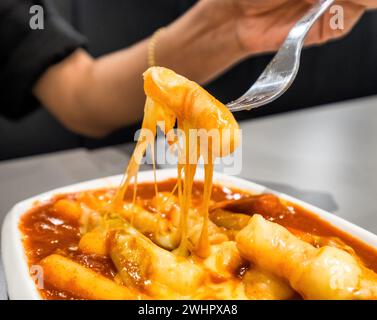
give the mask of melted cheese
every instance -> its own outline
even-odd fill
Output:
[[[147,96],[144,113],[141,134],[119,189],[113,201],[113,210],[118,210],[122,206],[125,194],[132,181],[134,186],[134,202],[136,198],[137,176],[140,162],[149,145],[153,151],[157,127],[160,121],[164,121],[164,126],[160,126],[166,135],[174,128],[175,122],[180,131],[184,133],[182,146],[178,137],[172,142],[177,145],[178,153],[178,180],[177,185],[178,195],[181,211],[179,231],[180,231],[180,243],[175,253],[185,256],[189,255],[188,232],[188,217],[191,206],[192,189],[198,161],[202,157],[205,163],[205,175],[202,210],[203,221],[201,234],[196,248],[190,250],[200,257],[207,257],[210,252],[210,246],[208,232],[209,219],[208,210],[212,187],[213,165],[216,158],[226,156],[234,151],[239,144],[239,127],[232,114],[225,106],[197,84],[179,75],[168,69],[160,67],[153,67],[144,72],[144,89]],[[192,129],[196,130],[192,136]],[[157,184],[155,180],[156,190],[157,195]],[[154,160],[154,152],[151,156]]]

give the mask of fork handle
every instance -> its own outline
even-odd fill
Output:
[[[285,45],[294,41],[296,46],[298,43],[301,48],[308,33],[313,25],[323,14],[336,0],[319,0],[316,4],[312,6],[309,10],[295,25],[291,30],[288,35],[285,41]],[[297,43],[298,37],[301,42]]]

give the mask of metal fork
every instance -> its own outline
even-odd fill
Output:
[[[228,109],[233,112],[253,109],[269,103],[280,97],[291,85],[296,77],[299,67],[301,53],[305,38],[313,25],[334,2],[334,0],[321,0],[312,6],[305,16],[300,19],[289,33],[285,41],[273,59],[258,79],[245,94],[238,99],[227,104]]]

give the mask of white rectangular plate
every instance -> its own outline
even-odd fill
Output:
[[[2,255],[9,295],[10,299],[21,299],[25,300],[41,298],[29,273],[29,269],[22,242],[22,235],[19,229],[19,221],[21,216],[35,205],[36,201],[41,202],[49,200],[55,195],[94,189],[117,187],[121,181],[122,175],[88,181],[53,190],[25,200],[15,205],[7,215],[4,221],[2,229]],[[341,230],[359,239],[373,247],[377,248],[377,236],[341,218],[290,196],[276,192],[265,187],[243,179],[216,173],[214,175],[214,183],[236,188],[250,192],[254,194],[269,193],[273,193],[284,199],[296,204],[311,212]],[[162,181],[171,178],[176,178],[177,171],[175,169],[157,170],[157,180]],[[154,181],[153,171],[141,171],[138,177],[138,182],[149,182]],[[198,170],[195,180],[203,180],[204,175],[202,170]]]

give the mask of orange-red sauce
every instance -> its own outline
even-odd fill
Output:
[[[78,222],[63,220],[52,208],[56,201],[63,198],[75,199],[75,194],[68,195],[60,195],[45,204],[39,205],[27,212],[21,219],[20,228],[24,236],[24,246],[28,259],[29,265],[36,265],[41,260],[51,254],[56,253],[67,256],[79,263],[111,279],[116,275],[116,269],[108,256],[89,255],[79,252],[78,246],[80,235]],[[290,204],[282,204],[274,195],[251,196],[244,192],[235,189],[214,185],[211,200],[218,202],[235,199],[241,199],[237,205],[230,205],[226,209],[234,212],[252,214],[258,213],[270,220],[278,223],[286,227],[316,235],[336,237],[340,239],[346,244],[352,247],[368,268],[377,272],[377,250],[371,247],[320,219],[313,214],[296,205]],[[77,299],[73,294],[54,289],[50,284],[46,283],[44,289],[40,290],[42,297],[49,299]],[[155,188],[153,183],[138,184],[138,197],[145,199],[151,199],[155,194]],[[203,183],[195,181],[193,191],[193,206],[201,205],[203,191]],[[158,191],[171,191],[177,182],[174,178],[158,184]],[[132,187],[126,195],[126,198],[132,199]]]

